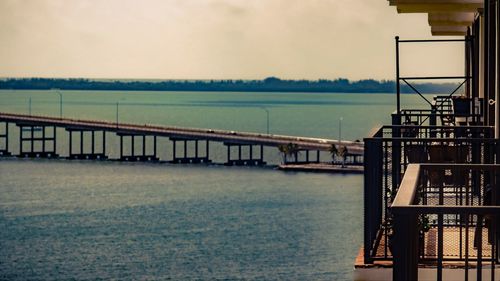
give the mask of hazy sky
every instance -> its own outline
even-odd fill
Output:
[[[289,79],[331,79],[342,77],[356,80],[365,78],[394,79],[394,35],[406,38],[423,38],[431,36],[426,15],[400,15],[384,0],[131,0],[0,0],[0,77],[77,77],[102,78],[224,79],[258,79],[273,76]],[[440,48],[403,48],[403,74],[439,74],[454,75],[463,72],[463,47],[457,44]]]

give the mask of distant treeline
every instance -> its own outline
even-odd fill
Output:
[[[262,80],[170,80],[148,81],[103,80],[81,79],[60,79],[38,78],[10,78],[0,80],[0,89],[20,89],[47,90],[51,89],[72,90],[110,90],[133,91],[224,91],[267,92],[331,92],[354,93],[388,93],[395,92],[396,85],[394,81],[388,80],[377,81],[372,79],[353,81],[341,78],[333,80],[284,80],[274,77],[270,77]],[[431,83],[422,83],[415,87],[422,93],[449,93],[459,84],[453,83],[443,83],[439,84]],[[401,90],[405,93],[413,92],[408,86],[402,85]]]

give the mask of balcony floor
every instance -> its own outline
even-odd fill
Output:
[[[465,228],[451,227],[444,227],[443,238],[444,242],[443,249],[444,267],[465,267],[465,253],[466,247],[465,243],[466,233]],[[385,248],[386,242],[385,235],[381,235],[374,264],[364,264],[363,249],[361,249],[356,259],[355,267],[392,267],[392,254],[389,248]],[[437,228],[431,228],[425,235],[425,254],[424,258],[429,260],[421,266],[431,266],[436,264],[438,239]],[[470,260],[469,265],[472,268],[476,267],[476,260],[478,256],[477,248],[474,247],[475,228],[469,227],[468,255]],[[490,259],[492,252],[492,246],[487,242],[488,232],[487,228],[482,228],[482,255],[483,259]],[[483,261],[483,264],[491,265],[491,262]]]

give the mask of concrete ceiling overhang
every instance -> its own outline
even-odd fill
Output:
[[[432,35],[437,36],[463,36],[467,34],[467,26],[431,26],[431,31]]]
[[[467,28],[473,24],[476,14],[484,7],[484,0],[388,0],[391,6],[396,6],[398,13],[427,13],[432,35],[445,36],[465,36],[467,32]]]
[[[467,13],[462,12],[460,13],[452,12],[454,13],[428,13],[428,22],[430,26],[470,26],[473,24],[475,17],[475,13],[471,12]]]

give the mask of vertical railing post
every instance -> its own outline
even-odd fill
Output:
[[[378,231],[382,225],[383,199],[383,188],[382,181],[383,177],[382,164],[382,142],[380,139],[368,138],[364,140],[365,147],[364,152],[364,258],[365,264],[373,263],[372,252]]]
[[[399,56],[399,36],[396,36],[395,38],[396,50],[396,81],[397,101],[397,115],[400,115],[401,106],[400,101],[400,74],[399,63],[400,65]]]
[[[418,280],[418,259],[419,255],[418,251],[419,242],[418,225],[417,221],[418,216],[413,213],[405,213],[395,208],[392,209],[394,216],[394,224],[393,257],[393,280],[397,281],[410,280]]]
[[[392,112],[391,118],[392,116],[392,124],[393,126],[397,126],[402,125],[401,122],[401,115],[398,115],[397,111],[393,113]]]
[[[471,93],[471,78],[470,80],[471,72],[471,47],[472,43],[471,36],[471,30],[469,26],[467,29],[467,34],[465,38],[465,44],[464,48],[465,54],[465,72],[466,80],[465,87],[466,87],[465,91],[466,95],[468,98],[472,98]]]
[[[437,124],[437,117],[438,107],[437,109],[435,103],[431,108],[431,112],[429,118],[429,126],[436,126]],[[429,128],[430,132],[429,131],[429,135],[431,138],[435,138],[437,135],[436,128]],[[421,125],[420,123],[419,125]]]
[[[397,126],[392,126],[392,144],[391,148],[392,156],[391,158],[392,162],[392,191],[396,191],[399,185],[401,178],[401,158],[402,154],[401,143],[401,127]],[[400,118],[399,114],[396,118]]]

